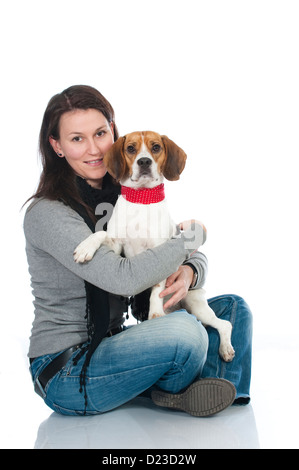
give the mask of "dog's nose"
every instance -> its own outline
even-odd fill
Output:
[[[147,169],[152,164],[152,160],[150,158],[146,157],[141,157],[143,158],[140,158],[137,162],[139,166],[143,169]]]

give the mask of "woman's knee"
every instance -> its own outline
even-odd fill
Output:
[[[252,325],[252,313],[247,303],[244,298],[238,295],[232,294],[225,295],[221,295],[208,300],[209,305],[214,311],[216,315],[220,318],[226,319],[230,321],[234,324],[236,320],[237,321],[245,322],[249,325]]]
[[[175,393],[193,382],[201,373],[207,358],[208,344],[208,335],[206,330],[200,322],[193,316],[184,311],[178,311],[170,314],[165,318],[164,323],[165,342],[169,344],[168,352],[172,358],[172,366],[170,372],[164,375],[158,385],[162,388],[171,391]]]
[[[245,300],[241,297],[236,295],[232,295],[233,300],[235,308],[236,315],[236,319],[237,321],[241,321],[244,325],[248,325],[248,327],[252,327],[253,320],[253,316],[251,311],[250,308]]]
[[[165,329],[165,334],[169,340],[173,342],[175,346],[180,348],[188,354],[196,357],[197,358],[205,358],[208,347],[208,334],[202,323],[198,321],[195,317],[184,310],[179,310],[181,311],[174,312],[168,315],[167,325]]]

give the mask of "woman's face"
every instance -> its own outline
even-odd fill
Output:
[[[76,110],[64,113],[60,118],[59,129],[60,139],[56,140],[50,137],[50,142],[54,150],[58,154],[62,154],[61,158],[65,158],[76,174],[85,179],[92,186],[96,188],[101,188],[103,178],[107,170],[103,163],[103,158],[114,142],[113,131],[113,123],[109,123],[102,113],[95,109],[89,109],[87,110]]]

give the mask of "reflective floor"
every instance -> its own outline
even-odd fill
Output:
[[[1,382],[0,390],[2,407],[1,424],[1,448],[70,449],[77,448],[118,449],[207,449],[212,448],[245,449],[268,448],[299,448],[299,440],[297,426],[299,416],[297,406],[298,379],[293,373],[297,371],[293,366],[298,360],[299,346],[291,343],[280,344],[278,352],[277,343],[268,344],[262,340],[263,346],[256,344],[254,355],[251,404],[246,406],[234,406],[218,414],[208,418],[194,418],[182,412],[158,408],[147,398],[138,398],[115,410],[98,416],[86,417],[65,417],[52,412],[33,391],[27,368],[26,358],[20,344],[18,349],[14,348],[14,370],[7,370],[2,367],[0,378]]]
[[[169,412],[156,407],[147,399],[135,399],[130,403],[116,410],[101,416],[67,419],[54,413],[49,416],[39,427],[35,444],[35,448],[102,448],[113,449],[148,448],[152,449],[193,448],[197,449],[218,447],[225,448],[254,448],[259,447],[258,439],[253,411],[251,406],[241,409],[231,409],[208,419],[200,419],[192,417],[180,412]]]

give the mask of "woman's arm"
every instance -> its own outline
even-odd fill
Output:
[[[112,250],[105,246],[101,247],[90,262],[83,264],[74,263],[73,254],[75,247],[92,233],[81,217],[69,207],[60,202],[42,199],[34,202],[27,210],[24,221],[24,229],[26,237],[33,246],[49,254],[69,270],[81,278],[111,293],[127,296],[136,294],[168,277],[183,263],[198,246],[194,247],[194,243],[189,243],[192,238],[192,230],[184,232],[181,236],[171,239],[158,247],[147,250],[139,255],[129,259],[116,255]],[[196,240],[195,244],[200,244],[200,240]]]
[[[188,259],[182,264],[185,265],[192,265],[195,270],[197,273],[197,278],[195,283],[192,287],[192,289],[197,289],[203,287],[205,283],[207,275],[208,269],[208,261],[206,257],[202,252],[196,251],[191,255],[189,259]]]

